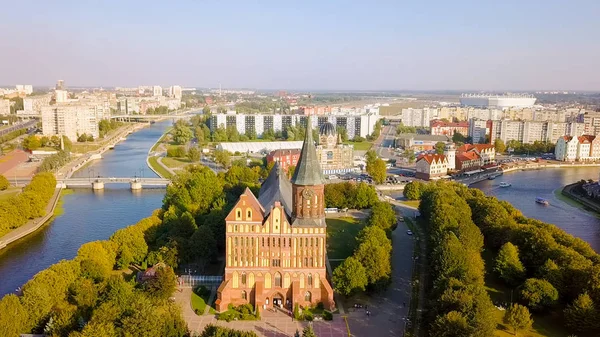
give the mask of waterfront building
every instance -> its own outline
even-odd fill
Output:
[[[439,178],[447,175],[449,163],[448,159],[445,155],[433,154],[426,154],[418,158],[416,162],[416,168],[415,177],[419,179],[428,180]]]
[[[477,171],[482,165],[482,160],[480,155],[475,151],[465,152],[457,153],[456,158],[455,167],[456,165],[456,170],[466,172],[473,171]]]
[[[453,143],[447,143],[445,146],[444,151],[444,155],[446,156],[448,163],[448,170],[452,171],[456,169],[456,151],[455,144]]]
[[[555,149],[555,159],[561,161],[575,161],[577,157],[578,149],[578,137],[568,136],[564,136],[559,138],[556,144]]]
[[[108,103],[87,103],[75,102],[73,103],[60,103],[43,107],[41,111],[42,121],[42,131],[44,136],[62,135],[67,136],[71,141],[76,141],[79,135],[84,134],[91,135],[96,139],[99,135],[99,121],[111,115]]]
[[[302,148],[298,164],[292,179],[288,180],[282,168],[276,164],[261,187],[258,198],[248,189],[243,192],[226,218],[226,250],[224,279],[217,291],[216,308],[219,312],[227,310],[228,306],[249,303],[262,310],[274,307],[285,308],[291,311],[296,304],[303,306],[311,306],[321,302],[328,309],[334,309],[333,290],[326,276],[326,228],[324,208],[324,180],[313,140],[311,127],[309,125]]]
[[[468,135],[469,123],[465,122],[459,122],[455,123],[449,122],[445,122],[438,120],[432,120],[430,124],[431,135],[442,135],[452,137],[455,133],[459,133],[465,136]]]
[[[486,141],[486,137],[489,133],[489,127],[490,125],[487,120],[470,119],[469,122],[468,137],[472,137],[471,138],[472,143],[483,143]]]
[[[292,126],[297,127],[301,126],[305,128],[308,117],[303,114],[238,114],[234,111],[230,111],[226,113],[212,114],[210,122],[210,128],[213,132],[219,127],[224,128],[235,126],[240,134],[246,134],[250,132],[255,132],[260,138],[266,130],[271,130],[274,132],[282,132],[287,127]],[[364,138],[373,133],[375,125],[380,118],[378,109],[368,109],[361,114],[334,114],[326,116],[319,116],[311,120],[312,128],[318,128],[325,123],[328,122],[338,127],[344,128],[347,132],[349,140],[359,136]]]
[[[490,144],[464,144],[456,149],[457,154],[460,154],[469,152],[473,152],[477,153],[481,160],[481,166],[491,164],[495,162],[495,149],[494,145]]]
[[[583,135],[578,137],[564,136],[559,138],[555,147],[555,159],[561,161],[595,161],[600,159],[600,137],[592,135]]]

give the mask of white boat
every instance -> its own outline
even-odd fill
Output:
[[[499,186],[503,188],[509,187],[512,185],[509,183],[505,182],[501,182]]]

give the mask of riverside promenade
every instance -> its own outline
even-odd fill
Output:
[[[46,214],[42,217],[37,218],[29,220],[27,223],[13,230],[0,238],[0,249],[5,248],[9,244],[22,238],[34,232],[45,224],[54,214],[55,209],[61,196],[62,188],[57,188],[45,209]]]

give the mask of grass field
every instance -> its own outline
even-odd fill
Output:
[[[203,314],[207,305],[206,301],[207,302],[210,295],[210,290],[205,289],[200,287],[195,289],[192,293],[191,301],[192,309],[199,315]],[[215,312],[214,308],[210,307],[209,312],[210,314],[214,314]]]
[[[356,237],[358,233],[365,225],[363,222],[351,217],[344,217],[346,218],[326,219],[327,225],[327,245],[328,257],[331,259],[344,259],[352,255],[356,246]],[[333,263],[332,264],[332,268],[334,268]]]
[[[366,141],[360,142],[356,142],[348,141],[343,144],[354,145],[354,150],[361,151],[365,151],[369,150],[372,146],[373,144],[370,142]]]
[[[409,206],[416,208],[418,208],[420,204],[420,200],[400,200],[398,201]]]
[[[165,157],[161,160],[163,164],[170,168],[181,168],[190,164],[192,164],[190,160],[186,158],[177,158]]]
[[[563,321],[559,314],[550,312],[542,314],[531,314],[534,322],[532,329],[528,331],[519,331],[517,336],[524,337],[560,337],[569,336],[569,332],[564,329]],[[511,303],[511,296],[513,301],[516,301],[517,291],[513,290],[511,295],[511,289],[507,286],[493,274],[493,262],[494,254],[488,250],[485,250],[482,255],[484,259],[486,268],[485,283],[486,290],[495,305],[502,305]],[[505,311],[496,310],[497,328],[494,337],[505,337],[514,336],[513,332],[511,328],[503,324],[503,318]],[[577,336],[583,337],[582,334]]]
[[[158,163],[158,157],[154,156],[148,157],[148,161],[151,167],[162,177],[167,179],[171,178],[172,174],[164,168]]]

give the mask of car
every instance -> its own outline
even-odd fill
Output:
[[[407,230],[406,234],[407,232],[407,235],[413,235],[413,232],[411,230]]]

